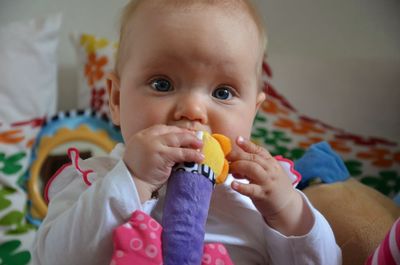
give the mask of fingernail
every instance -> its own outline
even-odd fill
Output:
[[[244,143],[245,139],[244,141],[244,137],[240,136],[237,138],[238,143]]]
[[[237,190],[239,186],[239,184],[235,181],[233,181],[231,185],[231,187],[235,190]]]
[[[201,161],[204,161],[205,157],[206,156],[202,153],[200,153]]]

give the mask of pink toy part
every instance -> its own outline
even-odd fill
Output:
[[[113,233],[114,249],[110,265],[128,265],[132,264],[151,265],[159,265],[163,264],[162,256],[161,239],[162,228],[160,224],[147,214],[137,209],[132,215],[128,222],[116,228]],[[216,243],[209,244],[205,244],[201,265],[233,265],[233,264],[226,249],[222,244]]]
[[[384,239],[378,247],[369,257],[365,264],[366,265],[400,265],[400,219],[399,217],[392,226],[390,230],[386,235]]]
[[[159,223],[145,213],[138,210],[133,213],[128,223],[122,225],[115,229],[113,234],[114,250],[111,265],[143,264],[144,265],[151,264],[158,265],[163,264],[162,260],[161,243],[161,235],[162,229]]]

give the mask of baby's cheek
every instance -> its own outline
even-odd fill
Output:
[[[237,119],[224,121],[220,124],[219,129],[221,129],[217,132],[213,131],[213,133],[219,133],[224,135],[230,138],[231,142],[234,143],[239,136],[245,137],[245,138],[249,139],[251,134],[251,130],[252,122],[248,123],[243,120],[239,118]]]

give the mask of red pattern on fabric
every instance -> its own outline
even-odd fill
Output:
[[[271,78],[272,76],[272,72],[271,68],[268,63],[264,60],[262,65],[263,71],[267,76]]]
[[[278,155],[273,157],[278,161],[283,162],[289,164],[289,169],[292,174],[295,175],[295,179],[293,180],[292,185],[295,186],[301,181],[302,177],[300,173],[296,170],[295,170],[294,166],[294,162],[292,160],[285,158],[282,156]]]
[[[301,115],[299,115],[299,119],[308,122],[318,124],[327,129],[336,131],[340,132],[344,131],[343,130],[332,126],[325,123],[317,119],[311,118],[307,116]]]
[[[89,180],[88,176],[89,174],[95,172],[91,169],[85,170],[80,167],[79,164],[79,150],[76,148],[69,148],[67,152],[68,154],[68,156],[71,160],[74,167],[82,174],[82,178],[86,185],[90,186],[92,184]]]
[[[382,242],[381,247],[379,252],[378,261],[379,259],[379,264],[392,265],[396,265],[395,260],[394,262],[391,252],[391,250],[389,245],[390,239],[389,240],[390,231],[385,237],[384,241]]]
[[[285,117],[281,117],[275,121],[274,125],[281,128],[289,129],[292,133],[297,134],[303,135],[311,133],[322,134],[326,133],[325,129],[321,128],[314,123],[302,120],[295,120]]]
[[[67,163],[60,167],[50,178],[45,187],[44,194],[44,198],[47,204],[50,202],[49,193],[50,186],[51,186],[53,182],[61,173],[62,172],[68,167],[72,165],[72,163]]]
[[[386,148],[382,148],[372,147],[373,148],[369,148],[366,152],[358,152],[357,155],[358,158],[366,160],[370,160],[372,164],[378,167],[382,167],[385,168],[391,167],[396,160],[395,161],[395,156],[396,155],[392,154],[391,150]]]
[[[270,84],[266,82],[264,84],[264,89],[266,94],[273,97],[277,99],[281,102],[281,104],[294,112],[298,112],[297,111],[289,102],[285,97],[278,93],[274,87]]]
[[[380,138],[374,137],[362,137],[362,136],[349,133],[343,133],[339,134],[336,134],[335,137],[339,139],[350,140],[354,142],[356,144],[366,146],[374,146],[380,144],[390,146],[397,146],[397,143]]]
[[[97,89],[93,87],[91,93],[91,103],[90,101],[91,108],[97,111],[101,110],[105,103],[106,91],[104,87]]]
[[[79,150],[76,148],[72,147],[67,150],[67,152],[68,156],[71,161],[70,163],[65,164],[57,170],[55,174],[50,178],[46,185],[44,192],[44,198],[47,203],[50,201],[49,195],[49,191],[50,187],[56,179],[67,167],[72,166],[81,173],[82,177],[82,179],[87,186],[89,186],[92,184],[89,179],[89,174],[94,172],[94,170],[90,169],[85,170],[80,167],[79,164]]]
[[[400,255],[400,218],[398,218],[394,226],[395,226],[395,240],[397,247],[398,245],[399,251],[398,255]]]
[[[400,264],[400,218],[398,218],[392,226],[386,235],[384,239],[375,251],[370,255],[364,265],[393,265]]]
[[[267,98],[261,105],[261,108],[264,112],[269,113],[276,114],[274,115],[282,114],[287,116],[289,113],[290,112],[286,109],[288,108],[283,107],[275,100],[271,98]]]
[[[132,215],[128,222],[116,228],[113,232],[113,238],[114,248],[112,258],[110,265],[127,265],[131,264],[152,265],[158,265],[163,264],[162,257],[161,237],[162,231],[161,225],[151,217],[145,213],[137,209]],[[231,265],[233,264],[226,249],[222,244],[216,243],[212,243],[210,244],[205,244],[202,261],[202,265]]]
[[[28,121],[18,122],[12,123],[11,126],[13,127],[17,126],[21,126],[30,124],[32,128],[36,128],[42,126],[44,122],[44,118],[35,118],[33,119]]]

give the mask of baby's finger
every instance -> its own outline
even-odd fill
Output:
[[[195,134],[194,132],[187,129],[182,128],[175,126],[171,126],[162,124],[158,124],[156,125],[155,125],[146,129],[146,133],[152,135],[163,135],[173,133],[186,133]]]
[[[196,135],[191,133],[185,132],[184,133],[180,132],[181,133],[170,133],[163,135],[161,139],[162,143],[163,144],[169,147],[188,147],[196,149],[200,149],[202,146],[202,141],[196,137]]]
[[[272,156],[267,150],[260,146],[255,144],[249,140],[241,136],[239,136],[236,140],[237,145],[243,150],[248,153],[253,154],[259,155],[265,159],[270,159]]]
[[[228,154],[227,159],[232,162],[236,161],[243,160],[253,161],[257,163],[268,160],[269,159],[273,157],[271,157],[267,159],[262,156],[259,155],[254,153],[248,153],[242,150],[233,150]]]
[[[242,183],[235,181],[234,180],[231,184],[231,188],[236,191],[245,196],[247,196],[251,198],[251,199],[255,199],[260,198],[263,192],[262,189],[259,185],[253,184],[248,184]]]
[[[231,163],[231,164],[237,162],[242,161],[253,162],[257,164],[262,167],[265,171],[270,171],[270,170],[275,168],[276,160],[271,156],[267,158],[264,157],[254,153],[249,153],[242,151],[235,150],[230,153],[227,158]]]
[[[239,178],[244,178],[248,180],[252,183],[260,184],[260,185],[265,183],[266,181],[266,177],[265,177],[267,174],[264,168],[259,164],[254,162],[242,160],[238,161],[237,161],[230,164],[229,169],[230,173]]]
[[[189,162],[202,163],[204,159],[204,155],[199,151],[191,148],[169,148],[169,152],[170,153],[166,154],[170,161],[175,162],[173,163],[185,162]]]

